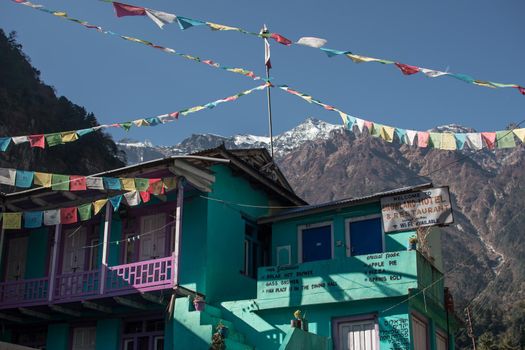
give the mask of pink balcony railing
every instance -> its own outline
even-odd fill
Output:
[[[0,283],[0,305],[21,305],[38,304],[48,299],[48,278],[38,278],[36,279],[31,279],[15,281],[12,281]]]
[[[53,297],[55,300],[84,298],[95,295],[99,292],[99,278],[100,270],[93,270],[91,271],[86,271],[64,274],[56,276],[55,281]]]
[[[117,292],[132,289],[143,291],[159,289],[168,287],[172,284],[173,268],[173,257],[168,257],[109,267],[106,283],[106,289],[108,293]]]

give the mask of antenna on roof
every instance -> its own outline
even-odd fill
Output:
[[[272,161],[274,156],[273,143],[273,134],[272,119],[271,102],[270,85],[267,88],[267,100],[268,110],[269,126],[270,146]],[[272,67],[270,59],[270,46],[267,37],[263,37],[264,42],[265,56],[265,63],[267,83],[271,82],[270,81],[270,77],[269,72]],[[268,29],[265,24],[261,30],[260,34],[268,34],[270,33]]]

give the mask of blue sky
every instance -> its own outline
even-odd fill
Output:
[[[525,85],[523,22],[525,2],[517,0],[497,1],[444,0],[440,1],[248,1],[244,0],[202,1],[133,0],[128,3],[199,19],[258,31],[264,22],[273,31],[295,40],[302,36],[314,36],[328,39],[327,47],[429,68],[467,74],[482,80]],[[81,26],[9,1],[1,1],[0,6],[0,26],[5,32],[17,30],[19,41],[46,83],[52,85],[56,91],[95,114],[102,124],[153,116],[213,101],[255,86],[259,83],[243,76],[215,69],[133,43],[85,29]],[[276,83],[287,84],[355,116],[388,125],[419,130],[450,123],[458,123],[482,131],[503,130],[509,123],[524,120],[525,97],[515,89],[489,89],[446,78],[428,79],[424,75],[404,76],[396,68],[372,63],[356,64],[344,56],[329,58],[319,50],[298,46],[286,47],[272,41],[272,76]],[[260,39],[234,32],[213,32],[203,26],[181,31],[175,23],[161,30],[145,17],[116,17],[111,4],[93,0],[34,0],[52,10],[64,10],[72,17],[90,22],[121,34],[138,37],[186,53],[214,60],[228,66],[249,69],[264,75],[263,43]],[[116,140],[127,137],[163,145],[174,144],[194,133],[210,133],[229,135],[240,133],[268,135],[265,92],[259,92],[213,109],[195,113],[164,126],[133,129],[128,134],[120,130],[110,131]],[[274,89],[272,93],[274,134],[288,130],[310,116],[340,124],[339,115],[306,103],[296,97]]]

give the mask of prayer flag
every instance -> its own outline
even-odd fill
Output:
[[[349,51],[343,51],[331,49],[325,48],[321,48],[319,49],[326,53],[328,57],[332,57],[338,55],[349,54],[353,54]]]
[[[397,128],[395,128],[395,134],[396,134],[398,138],[400,143],[405,144],[407,144],[407,139],[406,141],[407,135],[406,137],[407,132],[405,129]]]
[[[417,134],[417,131],[411,130],[407,130],[407,134],[408,144],[411,146],[415,145],[414,144],[415,138]]]
[[[81,205],[78,208],[78,212],[80,219],[80,221],[85,221],[89,220],[92,216],[92,203],[89,203]]]
[[[437,149],[441,149],[442,141],[442,133],[437,133],[431,132],[429,133],[430,137],[430,146]]]
[[[441,76],[449,74],[447,72],[437,71],[424,68],[419,68],[421,72],[427,76],[432,78]]]
[[[419,67],[408,65],[396,62],[395,65],[401,70],[404,75],[410,75],[415,74],[419,72]]]
[[[104,187],[105,189],[110,190],[121,190],[121,186],[120,181],[118,178],[107,177],[103,177]]]
[[[164,193],[164,189],[162,179],[160,178],[156,178],[152,179],[149,179],[149,183],[148,192],[155,195],[159,195]]]
[[[327,40],[321,38],[313,37],[301,37],[297,42],[297,44],[308,46],[315,48],[320,48],[326,44]]]
[[[131,191],[129,192],[123,194],[125,195],[123,195],[126,200],[127,204],[130,206],[136,206],[140,204],[140,196],[138,191]]]
[[[132,178],[120,178],[121,184],[122,189],[126,191],[132,191],[136,190],[135,184],[135,180]]]
[[[177,19],[180,29],[184,30],[194,26],[197,26],[206,25],[206,22],[205,22],[198,20],[180,16],[177,16]]]
[[[270,56],[271,56],[270,47],[269,41],[265,38],[264,40],[265,56],[265,65],[270,69],[272,68]]]
[[[121,128],[125,130],[125,131],[129,131],[131,128],[133,124],[132,122],[124,122],[119,124]]]
[[[441,145],[441,149],[446,150],[456,150],[457,146],[456,145],[456,140],[453,133],[451,133],[445,132],[447,133],[442,133]]]
[[[288,46],[292,44],[292,41],[286,38],[279,34],[275,33],[271,33],[270,37],[279,43],[284,45]]]
[[[133,123],[133,124],[138,127],[149,126],[148,122],[144,119],[138,119],[131,122]]]
[[[467,75],[463,74],[455,74],[449,73],[448,76],[453,77],[459,80],[461,80],[468,83],[473,83],[475,79]]]
[[[358,128],[359,132],[363,133],[364,123],[365,121],[363,119],[357,118],[356,119],[356,124]]]
[[[86,180],[86,186],[89,190],[90,189],[104,190],[104,186],[103,179],[98,177],[87,177]]]
[[[145,9],[146,13],[147,16],[158,26],[162,29],[165,24],[169,23],[173,23],[177,18],[174,14],[172,14],[164,12],[151,9]]]
[[[0,168],[0,184],[8,185],[13,186],[15,185],[16,177],[16,169]]]
[[[71,131],[67,132],[62,132],[61,135],[62,141],[63,143],[72,142],[78,140],[78,136],[76,132],[77,131]]]
[[[52,174],[47,173],[35,172],[34,175],[34,184],[37,185],[44,187],[51,187],[52,181]]]
[[[3,226],[2,226],[4,230],[13,229],[21,229],[22,213],[20,212],[16,212],[14,213],[3,213]]]
[[[149,118],[145,119],[149,125],[150,126],[155,126],[159,124],[161,124],[161,122],[159,118],[157,117],[151,117],[153,118]]]
[[[484,140],[486,144],[488,149],[494,149],[495,145],[496,133],[494,132],[482,132],[481,135],[482,139]]]
[[[514,129],[513,131],[514,133],[522,143],[525,143],[525,128],[521,128],[519,129]]]
[[[59,209],[55,209],[53,210],[48,210],[44,211],[44,225],[49,226],[56,225],[60,224],[60,211]]]
[[[105,206],[108,201],[108,199],[102,199],[100,200],[96,200],[98,201],[93,202],[94,210],[94,215],[97,215],[101,209]]]
[[[150,198],[151,196],[149,192],[142,191],[144,192],[139,192],[143,203],[146,203],[150,201]]]
[[[371,136],[378,137],[380,137],[382,133],[383,127],[384,127],[383,125],[378,123],[374,123],[373,126],[373,128],[371,130],[369,129]]]
[[[382,130],[380,131],[381,137],[382,138],[386,141],[388,142],[392,142],[394,137],[395,128],[388,126],[383,126]]]
[[[51,134],[45,135],[45,138],[49,147],[52,147],[61,144],[63,144],[62,138],[60,133],[53,133],[55,134]]]
[[[52,174],[52,186],[51,186],[53,190],[66,191],[70,190],[69,189],[69,176],[66,175]]]
[[[455,133],[454,136],[456,140],[456,145],[457,149],[462,150],[464,147],[466,140],[466,134],[464,133]]]
[[[17,145],[22,143],[27,142],[29,141],[28,136],[19,136],[17,137],[12,137],[12,139],[13,143]]]
[[[82,176],[71,176],[70,179],[70,190],[73,191],[83,191],[87,189],[86,181],[86,177]]]
[[[497,147],[500,148],[511,148],[516,146],[515,140],[514,137],[512,130],[505,130],[501,131],[497,131],[496,133]]]
[[[118,195],[116,196],[110,197],[109,200],[112,206],[113,206],[113,210],[116,212],[120,206],[122,199],[123,196],[122,195]]]
[[[146,11],[145,8],[130,5],[116,2],[113,2],[113,5],[116,12],[117,17],[132,16],[142,16],[146,15]]]
[[[44,135],[42,134],[40,135],[29,135],[28,137],[30,144],[31,147],[36,147],[44,149],[45,147],[45,142]]]
[[[466,142],[470,149],[473,149],[478,150],[482,149],[482,141],[481,134],[479,133],[467,133],[466,136]]]
[[[417,134],[418,139],[418,143],[417,146],[420,147],[428,147],[429,141],[429,133],[427,132],[418,131]]]
[[[64,208],[60,208],[60,218],[61,224],[72,224],[77,222],[78,221],[77,214],[77,207],[68,207]]]
[[[8,147],[10,142],[11,142],[11,138],[9,137],[1,137],[0,140],[0,149],[3,153],[4,152],[6,151]]]
[[[168,178],[163,178],[164,188],[165,188],[167,192],[171,191],[177,188],[178,178],[176,177],[170,177]]]
[[[90,133],[94,131],[94,128],[88,128],[84,129],[81,129],[76,131],[76,132],[80,137]]]
[[[149,187],[149,179],[145,178],[135,178],[135,188],[139,191],[147,191]]]
[[[239,28],[232,27],[220,24],[218,24],[210,22],[206,22],[206,23],[212,30],[227,31],[240,31]]]
[[[17,170],[16,173],[16,184],[15,182],[16,187],[25,188],[30,188],[33,182],[34,172],[30,171]]]
[[[517,86],[517,88],[521,94],[525,95],[525,88],[520,86]]]
[[[370,121],[364,121],[364,125],[368,130],[370,135],[371,134],[373,133],[374,123]]]
[[[38,228],[42,226],[43,218],[43,211],[31,211],[27,212],[24,212],[23,217],[24,215],[24,227],[27,228]]]

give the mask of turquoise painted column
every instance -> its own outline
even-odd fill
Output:
[[[46,276],[46,260],[47,256],[48,236],[49,230],[47,227],[36,229],[31,231],[29,235],[28,246],[28,252],[32,252],[27,255],[27,261],[25,275],[25,279],[40,278]]]
[[[429,338],[430,350],[436,350],[436,338],[435,334],[436,330],[436,326],[434,320],[429,318],[429,335],[428,333]]]
[[[68,350],[69,346],[69,325],[64,323],[60,324],[52,324],[48,326],[47,340],[46,347],[47,349],[60,350]]]
[[[97,321],[96,330],[96,350],[116,350],[120,349],[120,331],[121,323],[120,319],[106,319]]]

